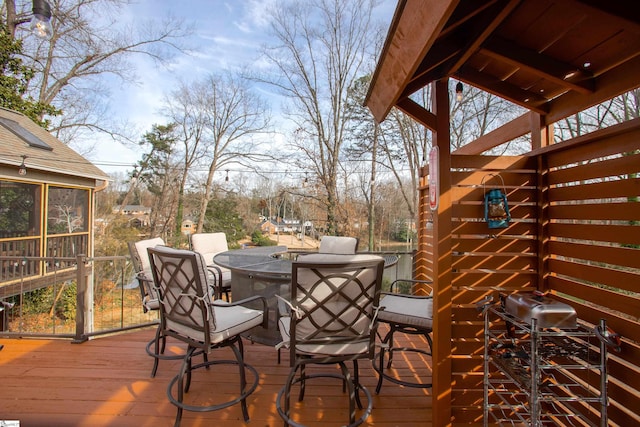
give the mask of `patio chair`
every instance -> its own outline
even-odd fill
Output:
[[[286,382],[278,394],[276,404],[277,410],[286,425],[302,425],[291,420],[291,389],[294,384],[300,384],[299,402],[303,400],[307,380],[318,377],[331,377],[343,380],[343,389],[348,388],[349,406],[349,426],[359,425],[370,415],[372,407],[371,393],[359,382],[358,359],[373,359],[375,338],[375,320],[384,265],[383,258],[372,255],[335,255],[313,254],[300,258],[292,263],[292,280],[290,301],[277,297],[290,307],[291,315],[279,318],[279,328],[283,340],[282,345],[289,348],[291,369]],[[307,374],[305,369],[308,364],[338,364],[342,374],[334,372],[319,372],[315,374]],[[362,404],[359,395],[361,391],[365,394],[368,404],[361,417],[356,420],[356,405],[362,410]],[[353,361],[353,377],[345,363],[349,361]]]
[[[318,253],[335,254],[355,254],[358,246],[359,240],[353,237],[339,236],[323,236],[321,239]]]
[[[178,408],[174,426],[179,426],[184,410],[201,412],[218,410],[240,403],[245,422],[249,420],[246,399],[258,386],[258,374],[255,368],[245,363],[242,339],[240,334],[256,326],[267,327],[267,304],[264,298],[256,296],[231,303],[209,298],[206,264],[203,257],[197,252],[163,247],[148,248],[154,280],[158,288],[160,300],[160,308],[165,324],[164,334],[186,343],[188,347],[178,374],[169,381],[167,392],[168,400]],[[195,405],[184,402],[184,396],[190,389],[192,372],[201,368],[208,368],[214,365],[237,365],[239,370],[239,394],[226,402],[204,405]],[[235,360],[206,360],[199,364],[192,364],[192,357],[198,354],[208,354],[211,350],[229,347],[234,352]],[[262,301],[262,310],[251,309],[242,305],[252,301]],[[247,384],[247,370],[254,376],[252,383]],[[210,390],[215,391],[215,384],[211,384]],[[173,394],[176,387],[177,397]]]
[[[432,322],[433,302],[432,295],[426,295],[426,293],[432,292],[432,282],[428,281],[407,279],[398,279],[391,284],[390,292],[383,292],[380,301],[380,310],[377,318],[379,323],[387,323],[390,329],[381,341],[380,349],[376,365],[375,360],[373,366],[379,376],[375,394],[379,394],[384,379],[403,386],[424,389],[433,387],[431,383],[403,379],[396,375],[385,372],[384,359],[388,357],[386,366],[387,370],[391,369],[394,352],[412,352],[430,356],[432,352]],[[395,347],[394,337],[396,333],[424,336],[429,346],[429,350],[413,347]],[[425,296],[414,295],[418,286]]]
[[[147,248],[159,246],[164,246],[166,242],[161,238],[157,237],[128,243],[129,251],[141,294],[143,312],[155,311],[159,311],[159,301],[157,289],[154,283]],[[147,344],[146,349],[147,353],[154,358],[154,363],[152,368],[151,377],[155,377],[160,359],[165,360],[175,360],[182,359],[183,355],[165,355],[166,342],[166,338],[164,334],[164,323],[161,315],[160,319],[156,332],[155,337]]]
[[[342,236],[323,236],[321,239],[318,253],[331,254],[352,255],[356,253],[359,241],[358,238]],[[280,317],[290,316],[289,307],[281,301],[278,304],[277,316],[279,320]],[[290,293],[290,285],[282,285],[280,292],[281,295]],[[277,363],[280,364],[281,358],[280,349],[278,349]],[[309,254],[300,254],[299,257],[304,257],[315,254],[311,253]]]
[[[191,245],[193,250],[202,254],[213,279],[211,282],[215,297],[221,300],[223,293],[227,301],[230,301],[229,294],[231,290],[231,271],[225,268],[215,265],[213,261],[214,256],[222,252],[228,251],[228,246],[225,233],[220,232],[216,233],[196,233],[191,236]]]

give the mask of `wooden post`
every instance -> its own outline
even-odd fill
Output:
[[[433,94],[432,106],[436,116],[436,128],[433,135],[434,144],[439,148],[439,203],[434,216],[433,230],[434,242],[434,285],[433,341],[434,345],[432,358],[433,368],[433,418],[432,425],[442,427],[451,425],[451,409],[452,371],[451,350],[452,324],[452,214],[450,129],[448,79],[433,82]]]
[[[81,343],[88,340],[86,333],[86,321],[89,317],[89,313],[90,307],[86,304],[87,300],[88,278],[88,270],[86,264],[86,255],[78,255],[76,258],[77,269],[76,282],[76,325],[75,338],[71,341],[74,343]]]
[[[531,138],[531,150],[537,149],[543,147],[553,144],[553,125],[546,125],[545,118],[538,113],[530,112]]]

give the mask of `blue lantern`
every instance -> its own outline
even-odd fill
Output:
[[[497,188],[492,188],[487,192],[485,189],[484,204],[485,210],[484,214],[489,229],[503,228],[507,228],[511,217],[506,196],[504,192]],[[498,176],[502,181],[502,177]],[[484,184],[484,177],[483,179],[483,186]],[[504,186],[504,180],[503,182],[503,188]]]

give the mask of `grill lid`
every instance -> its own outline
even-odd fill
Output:
[[[531,323],[531,319],[536,318],[538,328],[546,328],[577,329],[577,315],[575,309],[569,305],[555,300],[543,293],[537,291],[529,293],[517,293],[509,295],[502,300],[504,311],[526,323]]]

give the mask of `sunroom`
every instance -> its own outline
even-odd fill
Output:
[[[95,193],[107,185],[108,175],[24,115],[5,109],[0,109],[0,254],[2,258],[0,270],[0,299],[19,294],[50,284],[54,271],[58,280],[75,277],[76,256],[91,256],[93,252],[93,229]]]

